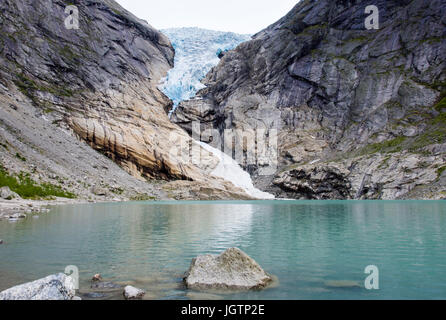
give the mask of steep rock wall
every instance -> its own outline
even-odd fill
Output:
[[[343,1],[305,0],[300,2],[283,18],[224,56],[219,65],[211,71],[203,82],[207,87],[199,92],[197,98],[181,103],[174,117],[176,122],[190,132],[192,121],[200,121],[202,129],[217,129],[224,141],[224,129],[255,130],[261,128],[278,130],[278,155],[279,167],[275,175],[263,176],[258,174],[261,164],[249,167],[259,187],[280,196],[298,198],[378,198],[393,199],[408,196],[418,198],[442,198],[445,194],[444,177],[446,132],[444,102],[446,92],[446,2],[439,0]],[[298,185],[304,183],[317,184],[308,170],[316,172],[330,172],[334,162],[343,173],[339,181],[348,192],[312,193]],[[365,30],[365,7],[375,5],[379,10],[380,30]],[[415,156],[418,160],[410,168],[398,165]],[[297,172],[301,166],[305,172],[301,181]],[[370,161],[376,171],[369,173]],[[246,153],[253,152],[253,147],[244,149]],[[372,175],[375,179],[365,179],[364,175]],[[432,190],[422,186],[435,185]],[[248,163],[241,161],[242,166],[248,167]],[[384,162],[373,163],[372,158]],[[393,174],[384,174],[386,168]],[[385,179],[377,182],[377,176]]]

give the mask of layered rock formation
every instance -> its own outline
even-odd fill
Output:
[[[237,160],[254,175],[257,187],[283,197],[314,199],[382,199],[415,198],[437,199],[446,197],[445,159],[446,143],[445,109],[446,89],[446,2],[439,0],[396,0],[354,1],[302,0],[286,16],[225,55],[218,66],[209,73],[203,82],[207,87],[199,92],[196,98],[180,104],[173,119],[177,123],[190,132],[194,121],[201,122],[201,129],[216,129],[225,145],[233,145],[232,139],[224,141],[224,130],[278,130],[278,167],[274,174],[264,175],[260,172],[265,163],[250,164],[245,159],[257,148],[244,146],[245,157]],[[365,7],[375,5],[379,10],[379,30],[367,30]]]
[[[0,150],[9,161],[1,161],[11,170],[21,166],[20,161],[13,162],[16,149],[30,156],[41,176],[47,179],[46,170],[56,171],[61,180],[72,179],[72,184],[85,182],[86,172],[93,169],[78,170],[79,166],[93,167],[112,166],[100,156],[89,151],[80,152],[76,150],[75,135],[101,153],[116,162],[134,177],[140,180],[151,179],[199,181],[214,186],[226,192],[244,193],[229,183],[209,176],[209,172],[218,164],[217,159],[197,146],[190,152],[196,157],[201,157],[199,161],[190,161],[189,147],[194,143],[184,130],[169,121],[165,111],[171,106],[171,101],[157,89],[159,82],[173,65],[174,51],[167,37],[110,0],[49,1],[4,0],[0,4],[0,97],[4,143]],[[165,191],[145,187],[116,169],[115,173],[98,171],[93,173],[100,181],[88,181],[88,185],[99,191],[112,184],[119,189],[130,187],[138,192],[153,194],[158,198],[166,195]],[[65,10],[69,4],[73,4],[79,9],[79,29],[67,28],[66,21],[70,12]],[[64,159],[52,161],[52,152],[57,158],[78,157],[75,165]],[[20,123],[22,119],[31,124],[31,128]],[[67,170],[57,170],[59,165]],[[117,182],[113,174],[119,175]],[[52,143],[59,143],[56,149]],[[45,157],[37,157],[38,152]]]

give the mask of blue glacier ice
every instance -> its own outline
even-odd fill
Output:
[[[174,68],[170,70],[160,87],[161,91],[167,95],[174,102],[174,110],[181,101],[194,97],[197,92],[205,86],[200,82],[212,68],[218,64],[220,60],[218,56],[221,52],[233,49],[242,42],[250,40],[251,36],[247,35],[236,34],[231,32],[225,32],[215,31],[197,28],[174,28],[161,30],[164,34],[168,36],[175,50],[175,55]]]
[[[160,30],[168,36],[175,50],[175,55],[174,68],[170,70],[167,76],[163,81],[159,88],[173,101],[174,105],[173,112],[180,102],[194,97],[199,90],[206,87],[200,82],[212,68],[218,64],[220,60],[219,55],[225,51],[234,49],[240,43],[251,39],[251,35],[243,35],[227,32],[222,32],[196,28],[175,28],[173,29]],[[249,195],[254,198],[263,199],[274,199],[274,195],[269,194],[256,189],[249,174],[242,169],[235,160],[221,151],[210,146],[200,141],[196,142],[203,148],[214,155],[220,161],[210,174],[217,177],[222,178],[233,183],[233,185],[242,189]]]

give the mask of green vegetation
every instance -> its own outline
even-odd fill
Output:
[[[5,144],[0,142],[0,146],[6,149],[7,150],[9,150],[8,146]]]
[[[378,153],[392,153],[399,152],[403,150],[403,144],[406,140],[408,138],[404,137],[398,137],[391,140],[384,141],[379,143],[370,144],[366,146],[362,149],[360,151],[360,155],[364,155]]]
[[[21,173],[16,176],[9,175],[7,171],[0,165],[0,188],[5,186],[9,187],[11,191],[15,192],[23,198],[28,199],[49,199],[55,197],[59,197],[68,198],[72,199],[76,197],[73,193],[68,192],[62,189],[61,187],[53,185],[49,183],[38,184],[30,178],[30,175],[26,173]]]
[[[119,16],[122,16],[123,14],[123,13],[115,8],[112,7],[111,9],[113,12],[114,13]]]
[[[156,197],[147,195],[148,194],[138,194],[130,198],[131,201],[152,201],[156,200]]]
[[[444,143],[446,140],[446,113],[441,113],[441,114],[428,123],[426,131],[415,138],[410,145],[408,149],[413,152],[418,150],[426,146],[437,143]]]
[[[346,40],[348,41],[346,42],[364,42],[368,40],[368,37],[364,36],[358,36],[358,37]]]
[[[437,169],[438,178],[440,178],[440,177],[446,169],[446,166],[442,166],[444,167],[439,167],[441,168]]]
[[[405,150],[412,152],[421,153],[426,152],[426,156],[429,153],[420,149],[433,144],[440,144],[446,142],[446,91],[443,91],[439,102],[433,107],[439,114],[435,117],[434,117],[424,109],[415,110],[408,114],[404,121],[404,122],[415,123],[422,121],[427,124],[425,131],[417,136],[409,138],[405,137],[398,137],[384,142],[371,144],[364,147],[358,151],[359,155],[365,155],[377,153],[393,153]],[[420,120],[412,121],[410,118],[412,117]]]
[[[67,88],[55,85],[49,86],[40,85],[35,81],[23,73],[17,74],[17,78],[14,82],[18,88],[21,92],[32,100],[35,104],[39,105],[42,103],[35,97],[34,93],[37,91],[50,93],[56,96],[60,96],[69,97],[73,96],[73,92]]]
[[[422,161],[418,163],[418,167],[421,168],[427,168],[431,165],[430,163],[425,161]]]
[[[308,27],[303,30],[302,31],[299,35],[303,35],[305,36],[309,35],[311,36],[322,33],[323,31],[327,29],[327,24],[323,23],[322,24],[314,25]]]
[[[441,43],[444,39],[445,38],[437,37],[429,37],[431,38],[426,38],[421,40],[420,43],[425,43],[427,42],[429,44]]]
[[[442,82],[438,81],[431,83],[426,83],[414,78],[411,78],[412,80],[425,86],[434,90],[441,92],[441,97],[446,97],[446,82]]]
[[[380,169],[387,168],[388,166],[388,162],[391,158],[391,156],[386,156],[383,160],[378,167]]]
[[[445,96],[436,104],[434,108],[435,108],[435,110],[441,113],[442,112],[446,112],[446,93]]]
[[[24,162],[26,162],[26,158],[21,155],[17,152],[15,156],[17,158]]]
[[[111,192],[112,192],[118,195],[122,195],[123,194],[125,190],[122,188],[118,187],[116,188],[109,188]]]
[[[60,54],[68,60],[68,62],[75,62],[78,58],[79,60],[80,56],[74,53],[68,45],[64,45],[59,51]]]

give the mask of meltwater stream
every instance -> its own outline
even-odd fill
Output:
[[[232,182],[235,186],[240,188],[244,190],[247,194],[254,198],[266,200],[275,198],[275,196],[266,192],[262,192],[262,191],[254,187],[252,180],[248,172],[244,171],[238,164],[235,160],[223,152],[203,142],[198,142],[202,147],[220,160],[218,164],[211,173],[213,175],[224,179]]]
[[[0,238],[5,241],[0,247],[0,290],[22,283],[63,271],[67,265],[76,265],[80,272],[80,296],[89,300],[91,276],[100,272],[105,280],[124,285],[130,284],[148,291],[145,299],[446,299],[446,201],[274,201],[222,202],[145,202],[78,205],[57,207],[36,219],[31,217],[14,223],[0,220]],[[278,279],[271,288],[261,291],[235,293],[199,292],[187,290],[182,283],[183,274],[188,268],[192,258],[202,254],[217,254],[230,247],[239,247],[254,259],[267,271]],[[364,268],[372,264],[379,268],[379,290],[366,290]],[[105,293],[100,299],[122,299],[122,289]]]

